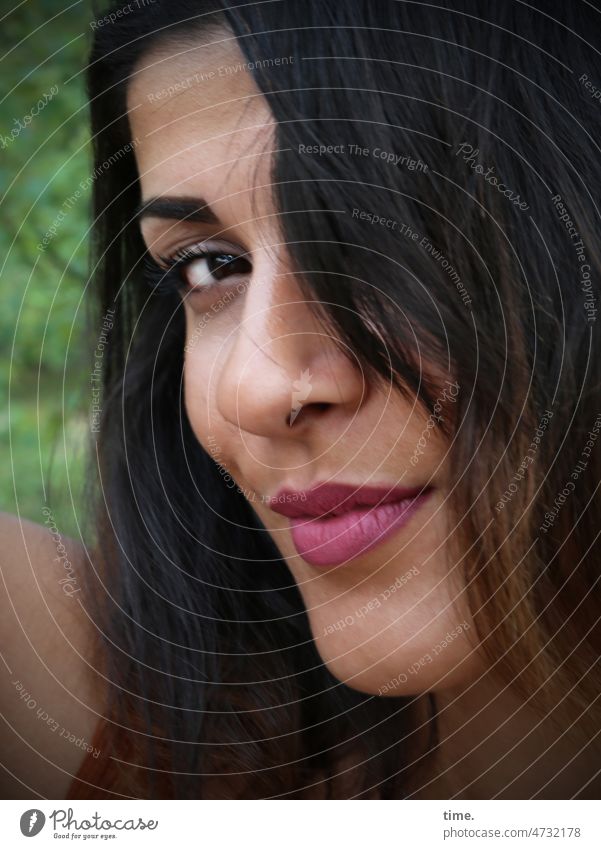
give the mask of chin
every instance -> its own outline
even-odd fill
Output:
[[[464,687],[477,680],[484,668],[481,658],[466,639],[436,655],[431,652],[425,652],[418,656],[412,655],[404,651],[395,651],[390,645],[378,655],[366,645],[343,649],[339,644],[336,650],[324,640],[316,640],[316,647],[326,667],[335,678],[353,690],[373,696],[386,697],[409,697],[431,692],[442,692],[446,690]]]

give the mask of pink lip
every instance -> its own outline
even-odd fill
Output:
[[[355,487],[342,484],[321,484],[309,490],[299,491],[282,489],[269,503],[271,509],[289,518],[293,542],[300,556],[313,566],[338,566],[371,550],[408,523],[412,516],[434,491],[430,487],[396,488]]]

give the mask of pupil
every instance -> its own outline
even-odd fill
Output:
[[[214,255],[210,258],[208,263],[211,274],[217,279],[220,280],[228,274],[243,273],[248,265],[248,263],[245,259],[229,254],[221,254],[219,255]]]

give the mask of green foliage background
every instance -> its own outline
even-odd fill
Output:
[[[3,307],[0,311],[0,441],[3,468],[0,478],[0,508],[43,524],[42,508],[49,505],[62,532],[78,536],[82,507],[85,453],[91,440],[89,423],[90,389],[89,345],[86,340],[86,313],[85,294],[88,283],[88,233],[91,190],[82,191],[79,184],[91,174],[88,122],[83,74],[91,37],[90,22],[93,18],[90,4],[27,0],[0,21],[0,76],[2,93],[0,111],[0,227],[0,289]],[[18,124],[55,85],[58,91],[24,129]],[[48,230],[58,221],[55,234],[46,247],[38,248]],[[79,198],[71,200],[79,188]]]

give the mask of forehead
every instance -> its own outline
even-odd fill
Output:
[[[198,35],[198,43],[169,41],[144,55],[136,68],[128,89],[128,112],[142,189],[143,198],[166,194],[195,195],[199,186],[214,200],[234,191],[243,193],[259,182],[267,182],[274,125],[267,103],[257,87],[234,37],[224,29]]]

